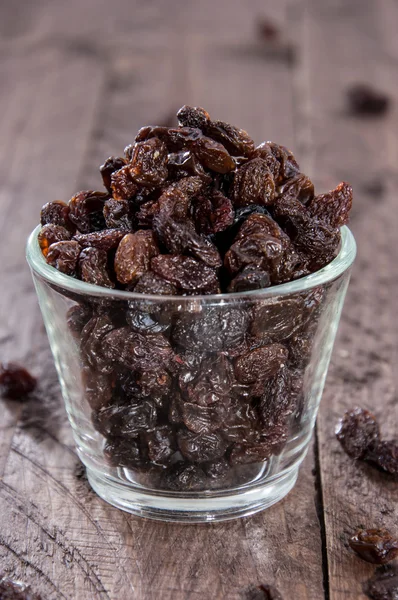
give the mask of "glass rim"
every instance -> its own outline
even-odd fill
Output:
[[[180,303],[201,300],[208,302],[214,302],[238,300],[251,298],[266,298],[302,292],[324,284],[334,280],[346,271],[352,264],[356,255],[356,244],[354,236],[347,226],[341,227],[341,246],[338,254],[331,262],[321,269],[313,273],[292,281],[260,289],[241,292],[214,294],[208,295],[172,296],[145,294],[107,288],[84,282],[62,273],[55,268],[47,264],[39,246],[37,236],[42,226],[38,225],[29,236],[26,248],[26,259],[32,271],[51,284],[72,292],[88,296],[103,297],[124,300],[134,300],[164,302],[171,302],[176,301]]]

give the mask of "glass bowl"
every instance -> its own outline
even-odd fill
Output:
[[[324,268],[299,280],[260,290],[229,294],[194,296],[153,296],[98,287],[64,275],[46,263],[37,242],[38,226],[29,237],[27,253],[78,454],[85,466],[91,487],[107,502],[136,515],[170,521],[193,522],[230,519],[251,514],[264,509],[283,498],[293,487],[310,442],[356,248],[353,236],[347,227],[342,228],[342,242],[338,256]]]

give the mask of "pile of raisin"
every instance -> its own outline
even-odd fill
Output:
[[[204,109],[185,106],[178,111],[179,127],[143,127],[121,157],[110,157],[100,168],[105,191],[81,191],[66,204],[59,201],[47,203],[42,210],[39,243],[46,261],[65,274],[99,286],[142,294],[142,299],[78,301],[68,312],[69,329],[79,345],[85,398],[92,409],[92,423],[104,441],[104,454],[110,465],[150,474],[151,481],[166,489],[191,491],[229,485],[239,479],[239,473],[280,453],[304,409],[303,376],[313,351],[316,326],[323,309],[323,289],[278,298],[219,304],[194,297],[256,290],[298,279],[323,267],[335,257],[340,247],[340,227],[347,222],[352,200],[352,188],[343,182],[332,192],[315,196],[313,183],[301,171],[291,151],[270,141],[256,147],[246,132],[221,121],[213,121]],[[192,296],[191,309],[181,313],[169,297]],[[147,295],[161,296],[158,302]]]
[[[398,477],[398,440],[383,440],[381,436],[379,426],[375,416],[365,409],[355,407],[344,414],[336,429],[336,436],[345,451],[350,457],[367,462],[373,466],[395,477]]]

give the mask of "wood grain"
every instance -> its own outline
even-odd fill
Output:
[[[396,325],[397,266],[395,186],[397,179],[397,107],[384,119],[362,121],[344,115],[345,86],[359,79],[369,80],[395,95],[398,48],[393,24],[397,17],[397,5],[391,0],[347,0],[219,1],[204,0],[194,4],[176,0],[165,3],[118,0],[103,6],[94,0],[60,2],[22,0],[0,5],[0,136],[0,206],[4,217],[0,224],[2,294],[0,310],[0,358],[23,360],[41,380],[35,399],[25,406],[3,401],[0,419],[0,570],[28,582],[48,600],[69,599],[207,600],[242,599],[250,584],[269,583],[276,585],[287,600],[363,599],[362,583],[373,570],[348,552],[345,541],[356,525],[381,525],[398,530],[397,484],[371,469],[354,465],[342,452],[333,435],[334,423],[343,411],[354,403],[376,410],[387,436],[393,436],[397,424]],[[120,153],[143,123],[165,120],[182,103],[202,104],[216,116],[238,124],[254,134],[256,141],[274,139],[294,148],[304,170],[313,175],[320,190],[330,189],[341,179],[349,180],[357,191],[352,225],[359,244],[359,254],[321,409],[318,430],[317,464],[312,447],[300,472],[298,485],[283,502],[254,517],[220,524],[187,526],[157,523],[135,518],[107,505],[91,491],[76,455],[24,254],[24,240],[37,221],[41,204],[53,198],[68,199],[77,188],[98,187],[98,166],[109,154]],[[256,19],[263,14],[282,27],[282,52],[269,52],[256,36]],[[368,189],[382,178],[386,189],[377,199]],[[324,565],[322,561],[322,534],[317,511],[324,529]]]
[[[356,189],[352,226],[358,245],[358,254],[342,317],[339,335],[331,365],[318,421],[318,433],[324,515],[326,533],[330,600],[359,600],[365,597],[362,590],[363,583],[374,572],[374,567],[358,559],[347,547],[347,540],[357,527],[386,527],[393,531],[398,531],[398,483],[369,467],[355,464],[342,450],[334,436],[334,427],[345,410],[357,405],[374,411],[380,420],[383,434],[388,438],[396,436],[398,422],[396,361],[398,332],[396,314],[398,248],[395,239],[397,224],[396,174],[397,154],[397,110],[396,106],[383,118],[361,119],[345,115],[345,93],[348,86],[358,81],[372,81],[374,85],[396,98],[397,64],[385,59],[387,52],[396,52],[390,46],[390,36],[385,36],[386,22],[397,22],[397,4],[390,3],[326,1],[321,5],[310,0],[307,7],[307,31],[306,58],[310,63],[310,95],[314,113],[312,121],[313,174],[327,174],[316,178],[321,187],[327,189],[337,180],[348,179]],[[384,185],[384,191],[377,195],[369,190],[377,184]]]

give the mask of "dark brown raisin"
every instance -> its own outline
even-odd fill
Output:
[[[105,228],[105,221],[103,215],[103,210],[105,202],[109,196],[105,193],[89,190],[87,191],[82,191],[72,197],[69,203],[69,218],[81,233],[87,233]]]
[[[112,249],[117,247],[119,243],[126,233],[126,231],[114,229],[106,229],[86,234],[76,234],[73,239],[77,241],[83,248],[93,247],[107,252]]]
[[[378,441],[380,436],[380,432],[378,424],[373,414],[366,410],[358,407],[346,412],[336,428],[336,436],[346,453],[351,457],[357,459],[363,459],[367,454],[368,450],[374,446]]]
[[[358,83],[348,88],[347,95],[348,109],[350,113],[356,116],[373,117],[383,116],[388,110],[390,106],[390,99],[385,93],[376,89],[367,83]]]
[[[253,265],[248,265],[234,278],[231,281],[227,289],[228,292],[234,293],[265,288],[271,285],[269,273]]]
[[[111,187],[113,198],[116,200],[127,200],[134,197],[138,190],[138,186],[132,178],[129,165],[127,165],[116,171],[111,174]]]
[[[49,223],[43,226],[38,235],[38,240],[40,248],[44,256],[46,257],[48,253],[49,247],[53,244],[62,241],[66,241],[71,239],[71,233],[67,229],[62,226]]]
[[[246,384],[250,384],[255,383],[259,380],[265,380],[275,375],[280,368],[284,365],[287,359],[288,353],[287,349],[280,344],[273,344],[252,350],[236,359],[234,364],[235,374],[239,382]]]
[[[365,561],[375,564],[385,564],[398,557],[398,540],[392,536],[390,532],[386,529],[359,529],[356,534],[349,538],[349,546]]]
[[[316,196],[307,204],[307,208],[312,216],[317,217],[328,224],[332,228],[340,227],[344,225],[348,222],[349,213],[352,206],[352,187],[343,181],[333,190],[327,193]]]
[[[126,161],[124,158],[111,156],[106,160],[104,164],[100,166],[100,171],[102,178],[104,186],[110,194],[112,192],[111,183],[111,175],[116,171],[122,168],[126,165]]]
[[[193,210],[195,226],[199,232],[206,235],[215,234],[223,231],[229,227],[234,223],[234,212],[231,200],[225,196],[220,192],[215,190],[207,196],[199,196],[193,204]]]
[[[137,283],[134,288],[134,291],[140,293],[144,294],[165,295],[177,295],[178,293],[177,287],[173,284],[156,274],[151,271],[148,271],[142,275]]]
[[[78,339],[80,339],[80,335],[83,328],[88,322],[92,316],[92,310],[89,306],[81,304],[76,304],[69,309],[67,313],[67,321],[68,327],[72,334]]]
[[[372,446],[368,448],[365,459],[367,461],[381,470],[398,477],[398,442],[395,440],[384,441],[380,440],[375,442]]]
[[[158,275],[176,286],[185,292],[192,294],[215,294],[219,292],[219,285],[215,269],[193,258],[180,255],[161,255],[152,259],[151,264],[151,269]]]
[[[223,457],[227,447],[225,440],[218,433],[200,434],[193,433],[192,431],[181,429],[178,434],[178,445],[181,453],[185,459],[192,462],[201,463],[216,460]]]
[[[11,399],[23,401],[27,399],[28,395],[36,388],[37,381],[25,368],[15,363],[0,363],[0,394],[3,396]]]
[[[198,491],[205,488],[206,477],[203,470],[197,465],[189,465],[189,463],[179,462],[172,466],[165,477],[164,484],[167,489],[179,491]]]
[[[364,593],[372,600],[397,600],[398,596],[398,566],[394,564],[395,565],[389,565],[377,568],[374,574],[363,586]]]
[[[145,439],[148,449],[148,457],[152,464],[159,465],[167,465],[170,461],[171,458],[176,451],[177,447],[174,430],[170,426],[166,425],[157,428],[152,431],[145,434]]]
[[[106,405],[111,400],[114,386],[112,378],[108,375],[97,371],[87,366],[82,369],[82,380],[84,388],[84,396],[88,403],[92,409],[98,409]]]
[[[142,451],[138,441],[129,439],[115,438],[116,439],[109,438],[104,447],[104,455],[106,459],[111,466],[117,466],[135,469],[140,469],[146,466],[146,460],[142,453]]]
[[[62,241],[53,244],[49,247],[46,258],[47,263],[57,269],[61,272],[68,275],[74,275],[76,270],[77,263],[81,248],[77,241]]]
[[[275,341],[283,341],[289,338],[300,329],[303,323],[303,316],[304,300],[297,296],[292,297],[281,297],[278,299],[274,299],[259,301],[254,308],[251,332],[255,337],[262,339],[267,339]]]
[[[110,279],[107,268],[107,253],[97,247],[87,247],[82,250],[79,256],[77,270],[79,278],[85,282],[100,286],[111,288],[115,286],[114,282]]]
[[[103,212],[106,225],[109,228],[131,231],[133,228],[133,213],[132,206],[126,199],[115,200],[113,197],[105,201]]]
[[[283,600],[281,595],[276,588],[270,585],[261,585],[256,587],[252,586],[248,588],[243,599],[244,600]]]
[[[42,596],[36,593],[32,592],[31,587],[19,581],[15,581],[5,576],[0,579],[0,596],[1,600],[42,600]]]
[[[141,230],[134,233],[130,233],[125,235],[119,244],[115,257],[114,265],[116,276],[119,282],[125,284],[131,284],[137,281],[143,274],[149,270],[152,258],[158,254],[159,250],[154,239],[152,232],[147,230]]]
[[[242,207],[252,205],[262,205],[266,206],[272,204],[275,194],[275,186],[272,174],[267,165],[266,161],[260,158],[255,158],[241,166],[236,173],[232,193],[233,202],[236,207]]]
[[[74,231],[75,227],[72,223],[69,218],[69,206],[62,201],[57,201],[47,202],[41,209],[40,219],[43,226],[50,223],[56,225],[64,227],[70,231]]]
[[[200,176],[205,182],[212,183],[212,179],[201,164],[196,156],[191,152],[187,150],[168,154],[168,167],[169,179],[173,180],[175,179],[179,180],[189,176]]]
[[[166,180],[168,175],[167,162],[167,147],[159,138],[152,138],[145,141],[136,143],[133,149],[129,166],[131,178],[136,183],[140,185],[152,187],[161,185]]]
[[[133,332],[128,328],[121,328],[112,331],[104,336],[102,347],[103,352],[109,361],[119,363],[128,369],[143,371],[169,367],[175,358],[173,351],[167,339],[161,334],[148,334],[144,335]]]

